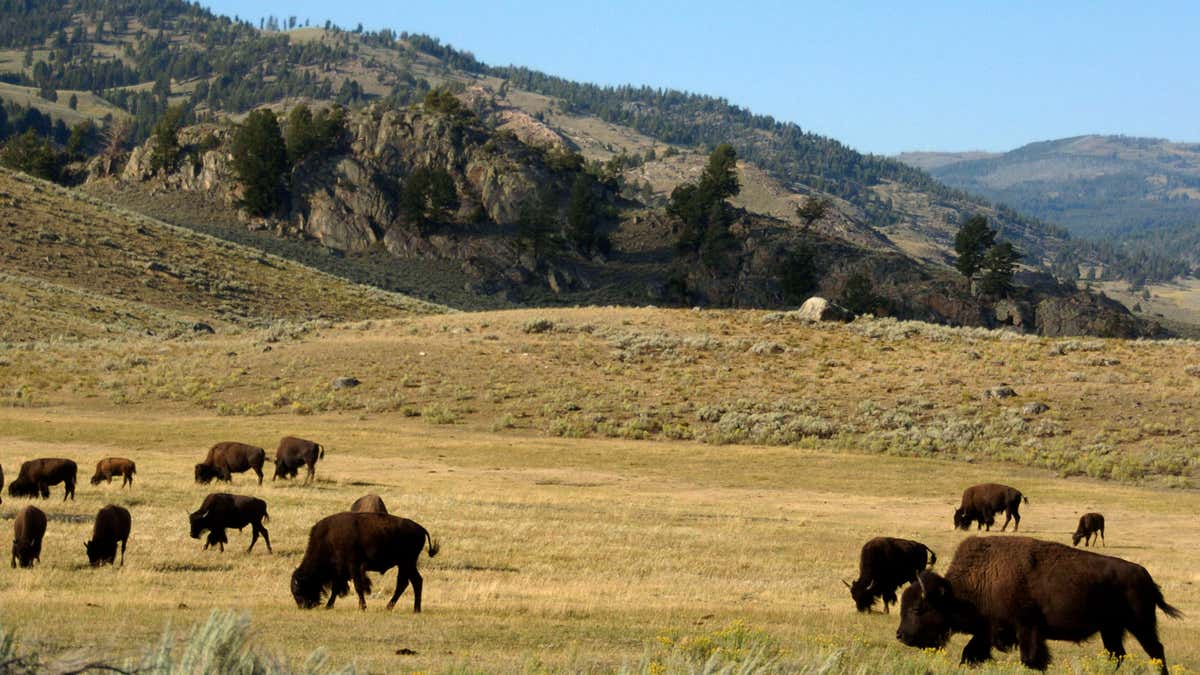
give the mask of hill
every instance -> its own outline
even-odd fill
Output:
[[[0,62],[12,87],[34,89],[47,105],[12,109],[8,132],[44,134],[65,148],[54,167],[31,163],[64,180],[90,178],[88,190],[153,215],[172,213],[177,189],[204,192],[211,204],[170,217],[178,225],[231,235],[240,226],[212,225],[210,211],[228,210],[244,198],[229,171],[213,173],[230,149],[230,126],[263,106],[289,117],[302,103],[321,111],[336,103],[352,112],[347,133],[307,158],[291,157],[290,198],[264,220],[244,219],[240,225],[318,244],[347,261],[321,268],[346,270],[348,278],[467,308],[527,304],[603,302],[775,307],[793,305],[814,292],[845,300],[858,289],[854,310],[970,325],[1015,325],[1024,329],[1132,335],[1156,333],[1111,304],[1055,281],[1045,272],[1068,247],[1063,233],[1013,211],[970,197],[894,160],[857,153],[837,142],[706,96],[633,87],[602,88],[523,69],[490,67],[427,36],[321,28],[264,31],[187,3],[116,0],[102,3],[28,2],[8,10],[27,29],[0,32]],[[966,215],[985,214],[1001,237],[1018,245],[1034,275],[1011,309],[978,297],[948,267],[953,236]],[[702,243],[682,241],[690,226],[662,208],[682,181],[696,179],[715,145],[732,143],[745,189]],[[164,176],[156,165],[154,127],[169,119],[192,133]],[[808,196],[829,200],[826,216],[803,225],[795,207]],[[107,137],[80,123],[68,130],[60,101],[71,91],[68,110],[88,112]],[[1049,298],[1070,304],[1081,321],[1037,316]],[[128,114],[128,126],[109,122],[100,101],[73,93],[85,90]],[[430,198],[431,179],[441,186],[447,204],[414,212],[411,204]],[[415,273],[394,274],[377,255],[384,249]],[[273,245],[254,238],[272,251],[293,250],[309,263],[318,248]],[[435,269],[439,289],[420,288],[423,269]],[[79,156],[102,150],[104,162],[83,166]],[[120,167],[122,141],[132,141],[129,166]],[[586,224],[570,224],[571,213],[587,213]],[[121,184],[103,183],[115,167]]]
[[[339,321],[390,317],[445,311],[438,306],[348,282],[284,259],[162,223],[37,179],[0,168],[0,256],[4,261],[0,308],[7,318],[0,327],[0,342],[69,337],[86,338],[146,332],[171,335],[191,332],[194,323],[206,323],[218,330],[268,326],[274,322]]]
[[[1187,274],[1200,263],[1200,157],[1200,145],[1145,138],[1093,135],[1034,143],[1000,155],[976,157],[969,153],[907,153],[898,159],[925,169],[947,184],[1001,202],[1040,219],[1067,228],[1074,236],[1110,243],[1115,250],[1125,254],[1125,262],[1114,265],[1105,278],[1139,279],[1167,280],[1176,275]]]

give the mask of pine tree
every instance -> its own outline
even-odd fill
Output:
[[[969,279],[973,278],[982,266],[985,253],[994,245],[996,232],[988,227],[987,218],[981,215],[974,215],[966,220],[956,235],[954,245],[958,256],[955,265],[959,272]]]
[[[979,283],[980,293],[994,297],[1007,297],[1013,291],[1013,278],[1016,264],[1022,256],[1010,242],[1002,241],[990,247],[984,256],[981,265],[983,273]]]
[[[235,132],[232,143],[233,167],[243,188],[243,194],[240,204],[250,215],[267,216],[280,212],[286,198],[285,179],[288,169],[287,149],[274,113],[266,109],[259,109],[251,112]]]
[[[152,171],[157,172],[161,170],[169,172],[175,169],[180,152],[180,147],[178,141],[178,132],[184,112],[183,106],[172,106],[166,110],[155,126],[152,133],[155,143],[150,159],[150,167]]]
[[[806,197],[804,201],[797,209],[797,216],[802,220],[805,230],[809,229],[813,223],[822,220],[832,205],[829,199],[822,197],[816,197],[811,195]]]

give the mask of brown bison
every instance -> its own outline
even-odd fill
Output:
[[[1163,648],[1157,637],[1155,606],[1176,619],[1182,614],[1166,602],[1147,569],[1128,561],[1076,549],[1063,544],[1016,536],[966,538],[959,546],[944,578],[930,571],[919,573],[917,585],[910,585],[901,596],[901,621],[896,637],[906,645],[923,648],[943,648],[952,633],[966,633],[972,636],[962,652],[961,663],[976,664],[990,659],[993,646],[1003,651],[1019,645],[1021,663],[1030,668],[1043,671],[1051,660],[1046,640],[1082,641],[1099,632],[1105,649],[1115,658],[1124,657],[1123,636],[1130,631],[1150,657],[1162,662],[1161,673],[1167,673]]]
[[[92,566],[99,566],[105,564],[114,564],[118,542],[120,543],[121,563],[122,567],[125,550],[131,527],[131,516],[128,510],[120,506],[110,504],[100,509],[96,517],[91,541],[84,542],[89,561]]]
[[[247,524],[252,526],[252,538],[246,553],[250,553],[261,534],[269,552],[272,552],[268,531],[263,525],[264,520],[270,522],[266,502],[260,498],[224,493],[212,493],[206,497],[197,511],[189,515],[191,538],[198,539],[203,531],[210,531],[203,550],[213,546],[218,547],[222,553],[228,540],[226,534],[228,528],[242,530]]]
[[[1011,487],[994,483],[988,483],[969,487],[963,493],[960,507],[955,511],[953,520],[956,528],[967,530],[972,522],[977,522],[977,529],[984,527],[989,531],[994,522],[995,515],[1002,512],[1007,515],[1001,531],[1005,531],[1010,520],[1014,521],[1014,531],[1018,531],[1020,519],[1019,507],[1022,500],[1028,505],[1028,499],[1024,497],[1021,492]]]
[[[860,555],[859,576],[852,584],[842,581],[848,588],[859,612],[869,612],[877,598],[882,598],[885,613],[889,611],[889,605],[897,603],[896,590],[904,584],[915,581],[917,574],[936,563],[936,554],[922,543],[910,540],[886,537],[876,537],[863,544]]]
[[[373,513],[388,514],[388,511],[381,497],[375,494],[369,494],[357,499],[352,505],[350,511],[358,513]]]
[[[1094,536],[1098,534],[1100,539],[1105,546],[1104,539],[1104,530],[1105,524],[1103,515],[1098,513],[1093,512],[1091,513],[1086,513],[1081,516],[1076,530],[1072,537],[1073,545],[1077,546],[1080,540],[1085,540],[1085,546],[1089,546]]]
[[[42,542],[46,530],[47,522],[46,514],[36,507],[30,505],[22,508],[17,514],[14,520],[14,536],[12,550],[12,567],[17,567],[18,563],[23,568],[32,567],[34,561],[39,561]]]
[[[121,486],[123,488],[127,485],[131,486],[136,472],[136,466],[134,462],[125,458],[111,457],[100,460],[96,466],[96,472],[90,480],[91,485],[97,485],[102,481],[112,482],[113,476],[119,476],[123,478]]]
[[[65,488],[63,502],[69,497],[74,500],[77,466],[73,460],[58,458],[43,458],[26,461],[22,464],[17,477],[9,485],[9,496],[35,498],[40,495],[44,499],[49,498],[49,486],[62,482]]]
[[[359,608],[365,610],[365,594],[370,592],[371,582],[365,574],[369,571],[384,573],[392,567],[398,568],[396,588],[386,608],[390,610],[411,581],[414,595],[414,612],[421,611],[422,578],[417,569],[417,559],[428,541],[428,555],[434,558],[440,547],[422,526],[410,520],[386,514],[344,512],[327,517],[317,522],[312,529],[304,558],[292,575],[291,590],[297,605],[304,610],[319,605],[325,592],[330,592],[325,608],[332,608],[337,597],[349,594],[348,582],[352,580],[359,599]]]
[[[220,442],[211,447],[203,462],[195,465],[195,479],[197,483],[206,484],[215,479],[232,482],[231,474],[244,472],[252,469],[257,474],[259,486],[264,481],[262,468],[265,460],[265,452],[262,448],[236,442]]]
[[[324,450],[321,445],[311,441],[290,436],[286,436],[281,439],[276,452],[275,461],[275,473],[272,480],[279,477],[292,478],[296,476],[301,465],[307,467],[306,483],[315,478],[315,465],[318,459],[324,457]]]

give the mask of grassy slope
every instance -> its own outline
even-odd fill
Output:
[[[115,332],[172,331],[200,320],[217,326],[250,325],[277,320],[350,320],[442,311],[436,306],[357,285],[254,250],[193,233],[110,206],[75,192],[4,170],[0,172],[0,258],[5,259],[0,297],[0,308],[8,318],[0,329],[0,342],[59,336],[94,337]]]

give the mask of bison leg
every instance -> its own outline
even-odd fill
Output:
[[[252,539],[249,547],[247,551],[249,554],[261,534],[268,549],[269,553],[273,553],[269,539],[269,534],[265,527],[261,526],[261,521],[257,523],[252,523]]]
[[[1161,675],[1168,675],[1168,671],[1165,659],[1165,653],[1162,645],[1158,638],[1156,629],[1152,623],[1147,626],[1140,626],[1136,628],[1131,628],[1130,631],[1139,642],[1150,658],[1159,662]]]
[[[1123,643],[1124,631],[1124,627],[1108,627],[1101,630],[1101,637],[1103,645],[1110,657],[1119,661],[1125,657],[1126,653]]]
[[[1021,662],[1027,667],[1031,669],[1044,671],[1050,663],[1050,655],[1046,643],[1037,626],[1021,625],[1017,631]]]
[[[423,583],[423,579],[414,566],[410,575],[414,593],[414,613],[420,613],[421,609],[421,599]]]
[[[123,568],[124,562],[124,556],[127,540],[123,539],[121,542],[121,554],[120,563]]]
[[[392,610],[399,598],[409,585],[410,578],[415,571],[407,571],[402,567],[397,567],[397,577],[396,586],[393,594],[386,606],[386,610]],[[418,585],[414,584],[414,592],[417,592]]]
[[[365,570],[360,566],[356,571],[353,580],[354,587],[359,599],[359,607],[361,611],[365,611],[366,607],[365,596],[365,592],[370,591],[370,582],[366,575]]]
[[[1104,531],[1102,527],[1099,531],[1099,536],[1102,542],[1102,545],[1106,547],[1106,543],[1104,541]]]
[[[309,483],[315,480],[315,461],[307,464],[307,475],[304,483]]]
[[[992,657],[991,651],[992,647],[989,634],[985,631],[973,635],[964,648],[961,655],[960,663],[964,664],[975,665],[990,660]]]
[[[253,469],[257,475],[258,481],[258,485],[261,486],[263,482],[264,473],[263,475],[261,466],[254,466]]]

